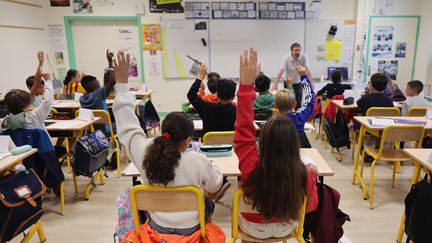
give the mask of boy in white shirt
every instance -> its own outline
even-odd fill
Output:
[[[421,81],[417,80],[413,80],[413,81],[408,82],[405,91],[407,98],[403,104],[402,108],[401,113],[402,116],[406,116],[408,111],[411,107],[431,107],[431,103],[424,98],[424,97],[419,95],[423,89],[423,84]]]

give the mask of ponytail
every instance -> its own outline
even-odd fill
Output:
[[[143,163],[143,167],[149,184],[161,184],[165,186],[175,179],[175,170],[178,166],[178,162],[182,156],[179,148],[184,141],[193,135],[194,128],[193,123],[183,112],[172,112],[166,116],[162,123],[162,136],[155,138],[152,144],[148,146]]]
[[[78,71],[74,69],[70,69],[67,73],[66,77],[65,78],[63,83],[65,87],[66,86],[69,84],[73,77],[75,77],[77,75]]]

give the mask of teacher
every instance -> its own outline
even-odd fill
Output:
[[[312,76],[310,72],[308,59],[306,54],[302,53],[302,46],[298,43],[294,43],[290,46],[291,54],[286,56],[285,57],[283,63],[276,76],[276,78],[271,90],[277,90],[278,85],[283,74],[286,73],[286,82],[284,85],[285,88],[287,84],[292,84],[295,92],[295,96],[297,104],[295,109],[297,109],[301,106],[302,102],[303,88],[300,82],[300,77],[296,70],[296,66],[300,65],[305,67],[308,78],[312,81]]]

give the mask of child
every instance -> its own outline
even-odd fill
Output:
[[[346,88],[346,86],[341,84],[341,73],[338,71],[336,71],[331,74],[332,83],[325,86],[319,91],[318,90],[317,96],[321,96],[326,93],[326,95],[327,99],[331,99],[336,95],[343,95],[344,92]]]
[[[371,76],[371,81],[369,87],[370,94],[367,94],[358,100],[357,104],[359,112],[362,116],[365,116],[368,109],[372,107],[393,107],[393,102],[391,98],[383,93],[386,88],[388,84],[389,80],[387,76],[381,73],[376,73]]]
[[[234,131],[234,125],[236,117],[236,106],[232,103],[235,96],[236,85],[232,80],[220,79],[217,85],[217,93],[218,103],[207,102],[198,96],[197,93],[202,81],[207,73],[207,66],[201,63],[197,78],[191,87],[187,95],[189,101],[197,111],[203,123],[203,134],[213,131]],[[231,183],[227,181],[226,177],[224,177],[223,185],[216,194],[210,194],[210,197],[217,202],[222,198],[231,185]]]
[[[253,83],[255,79],[257,66],[257,55],[255,50],[251,49],[248,57],[247,50],[240,58],[240,86],[238,92],[238,115],[236,120],[234,141],[237,155],[239,159],[239,166],[244,194],[247,203],[257,210],[259,214],[251,213],[240,213],[239,218],[239,225],[242,231],[255,238],[264,239],[272,237],[283,237],[289,235],[297,225],[300,217],[299,212],[305,196],[307,195],[307,211],[312,211],[316,209],[318,202],[317,190],[316,186],[317,168],[309,163],[306,167],[301,160],[295,125],[287,116],[274,116],[269,119],[261,131],[259,142],[259,152],[256,143],[252,104],[256,96],[253,87]],[[303,80],[307,80],[303,67],[300,71]]]
[[[42,102],[42,97],[44,93],[44,81],[42,80],[39,82],[35,82],[35,75],[31,75],[33,76],[29,76],[26,80],[26,85],[30,92],[30,93],[32,100],[32,106],[35,108],[39,106]],[[42,69],[44,61],[44,56],[43,52],[38,52],[37,57],[39,62],[36,73],[38,73]],[[43,72],[42,76],[45,80],[49,79],[49,75]]]
[[[217,92],[217,85],[220,78],[219,74],[212,72],[207,75],[207,85],[210,92],[210,94],[205,94],[205,84],[203,83],[202,82],[200,88],[198,96],[199,95],[204,101],[215,103],[218,103],[218,100],[216,92]]]
[[[224,79],[219,79],[217,86],[217,94],[218,102],[216,103],[207,102],[198,96],[198,90],[207,72],[207,67],[202,63],[197,78],[191,87],[187,95],[189,102],[191,103],[198,113],[203,122],[203,132],[204,134],[211,131],[234,131],[234,125],[236,113],[235,112],[236,108],[232,102],[235,96],[236,85],[233,81]]]
[[[63,88],[63,93],[66,94],[74,94],[75,92],[84,93],[86,92],[84,88],[82,87],[80,82],[83,75],[81,75],[78,71],[74,69],[71,69],[68,71],[63,83],[64,87]]]
[[[114,101],[113,108],[118,127],[120,142],[125,145],[128,155],[140,172],[145,184],[168,186],[187,186],[192,185],[209,192],[216,192],[222,184],[222,175],[218,167],[213,164],[203,155],[196,152],[186,151],[194,131],[193,123],[184,113],[174,112],[167,115],[162,123],[162,136],[155,138],[151,143],[146,137],[135,114],[135,97],[128,92],[129,60],[129,55],[125,56],[123,52],[119,52],[114,62],[117,85],[115,87],[117,95]],[[160,233],[170,233],[188,235],[199,229],[198,212],[149,212],[149,225]],[[214,209],[214,204],[206,198],[205,202],[206,210],[206,220],[208,220]]]
[[[413,81],[408,82],[406,87],[405,92],[407,99],[403,104],[401,112],[402,117],[407,115],[407,111],[412,107],[431,107],[431,106],[430,102],[420,95],[423,89],[423,84],[421,81],[417,80],[413,80]]]
[[[50,111],[53,104],[53,86],[49,74],[42,74],[41,68],[39,68],[35,76],[34,81],[35,85],[40,85],[42,75],[48,78],[47,79],[44,86],[44,91],[43,93],[44,97],[41,104],[33,110],[32,99],[30,92],[19,89],[13,89],[6,94],[4,100],[7,108],[12,115],[10,115],[4,118],[1,124],[1,130],[14,130],[20,128],[36,128],[46,130],[44,122]],[[42,55],[43,58],[43,54],[41,51],[37,56]]]
[[[388,82],[385,88],[382,92],[384,94],[391,98],[394,101],[402,101],[406,99],[405,95],[403,93],[399,88],[395,81],[394,80],[390,80],[387,75],[383,74],[384,75],[387,77],[388,81]],[[373,92],[369,89],[370,84],[369,82],[368,87],[365,88],[365,94],[369,94]]]
[[[271,82],[269,78],[263,74],[262,75],[258,75],[255,81],[255,89],[259,94],[259,95],[256,99],[253,104],[254,108],[257,109],[268,110],[273,108],[274,106],[274,96],[273,94],[269,92]]]
[[[306,69],[302,66],[298,66],[297,71],[301,77],[301,83],[303,87],[303,95],[305,99],[304,102],[299,109],[295,110],[296,105],[296,99],[293,92],[286,89],[283,89],[277,92],[275,96],[275,106],[278,110],[279,114],[283,115],[287,115],[294,123],[296,127],[301,149],[302,148],[311,148],[311,146],[304,130],[304,126],[307,120],[312,113],[315,100],[315,96],[310,82],[306,73]]]

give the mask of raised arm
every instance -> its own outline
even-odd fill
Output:
[[[205,107],[205,101],[201,99],[201,98],[198,94],[202,81],[205,77],[207,73],[207,66],[204,64],[200,64],[199,71],[197,77],[197,78],[190,88],[187,94],[187,97],[189,101],[195,109],[199,112]]]
[[[32,86],[30,90],[30,94],[33,99],[36,95],[36,93],[41,84],[40,79],[40,78],[42,75],[42,69],[44,61],[44,53],[41,51],[37,53],[38,63],[37,69],[34,76],[34,81]]]
[[[243,55],[240,56],[240,86],[237,95],[238,100],[237,104],[234,141],[235,145],[235,151],[239,159],[239,168],[242,174],[248,175],[255,167],[256,164],[259,157],[255,138],[256,134],[256,130],[254,124],[253,102],[255,99],[256,95],[253,84],[255,80],[258,68],[257,59],[257,53],[254,49],[250,49],[249,54],[246,50]]]
[[[315,97],[313,89],[310,81],[308,78],[306,68],[302,66],[298,66],[296,67],[297,71],[301,77],[301,83],[303,87],[303,91],[304,99],[305,99],[302,105],[296,112],[298,117],[301,119],[306,122],[311,113],[312,113],[315,100]]]
[[[116,121],[118,136],[121,144],[125,145],[127,153],[140,172],[142,172],[142,162],[144,158],[147,144],[146,136],[139,124],[139,122],[134,112],[135,108],[135,96],[129,93],[128,88],[128,80],[130,64],[130,57],[122,52],[117,53],[117,60],[114,60],[115,74],[117,83],[115,87],[117,93],[113,105],[113,110]]]
[[[107,95],[113,91],[114,90],[114,86],[116,82],[115,73],[113,63],[113,59],[114,55],[113,52],[109,52],[109,49],[107,49],[106,54],[107,59],[108,63],[108,67],[109,68],[105,69],[104,78],[104,85],[107,89]]]

